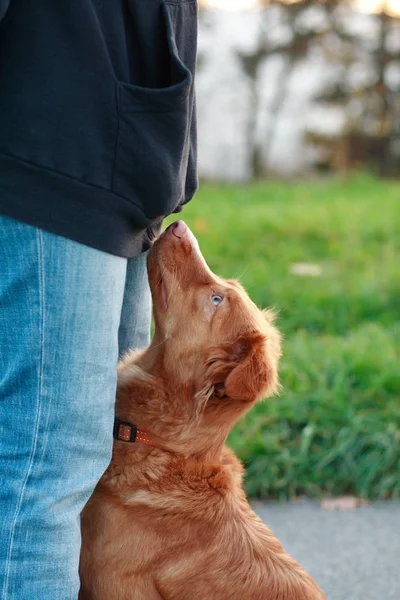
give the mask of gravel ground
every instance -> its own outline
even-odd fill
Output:
[[[400,502],[379,502],[349,510],[324,510],[316,503],[302,500],[286,504],[253,502],[253,508],[278,537],[287,551],[292,554],[313,577],[323,590],[329,600],[400,600]]]

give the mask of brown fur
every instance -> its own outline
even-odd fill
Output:
[[[280,543],[250,508],[242,488],[242,465],[224,443],[235,422],[261,398],[272,394],[278,387],[277,367],[280,354],[280,339],[271,312],[260,312],[237,282],[223,280],[212,274],[198,250],[196,241],[189,230],[178,239],[169,228],[156,242],[149,256],[149,278],[153,296],[156,327],[154,339],[147,350],[130,354],[120,363],[116,410],[117,417],[135,423],[151,435],[158,447],[114,441],[112,460],[82,515],[81,600],[324,600],[324,595],[300,565],[284,551]],[[223,295],[223,300],[217,308],[211,301],[212,294]]]

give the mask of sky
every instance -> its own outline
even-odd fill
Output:
[[[378,12],[385,3],[389,13],[400,15],[400,0],[351,0],[357,9],[367,12]],[[232,11],[237,10],[243,10],[255,8],[258,6],[258,0],[203,0],[203,5],[204,5],[210,8]],[[290,1],[297,1],[295,0],[287,0]]]

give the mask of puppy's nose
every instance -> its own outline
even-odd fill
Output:
[[[173,234],[178,238],[181,238],[186,234],[187,230],[187,226],[184,221],[179,220],[179,221],[174,222],[168,229],[170,229]]]

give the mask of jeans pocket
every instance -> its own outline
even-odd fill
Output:
[[[118,129],[118,139],[113,174],[113,191],[129,200],[139,207],[147,218],[156,219],[171,213],[195,191],[188,191],[188,183],[198,179],[192,173],[196,169],[191,153],[194,137],[194,87],[193,82],[196,51],[195,43],[197,32],[196,2],[175,2],[162,3],[162,11],[168,47],[168,83],[167,87],[149,88],[117,81],[117,97],[119,124]]]

